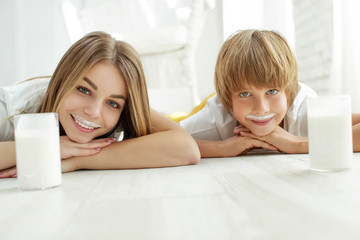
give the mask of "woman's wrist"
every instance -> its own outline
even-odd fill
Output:
[[[309,149],[308,151],[308,138],[306,137],[299,137],[299,142],[298,140],[297,146],[296,153],[303,154],[304,154],[308,153]]]
[[[67,159],[61,161],[62,172],[64,173],[68,172],[72,172],[81,169],[81,167],[79,165],[79,159],[75,157]]]

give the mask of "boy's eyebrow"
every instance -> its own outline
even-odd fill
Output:
[[[87,82],[94,90],[97,90],[98,88],[95,83],[94,83],[89,79],[86,77],[84,77],[83,80]],[[123,99],[125,101],[128,99],[125,96],[121,95],[110,95],[111,98]]]
[[[91,80],[86,77],[84,77],[83,80],[87,82],[93,89],[97,90],[98,88]]]

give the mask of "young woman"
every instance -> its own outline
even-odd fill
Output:
[[[16,176],[16,163],[13,120],[13,116],[20,113],[49,112],[58,112],[60,127],[60,143],[63,173],[80,169],[119,169],[161,167],[177,166],[198,163],[200,156],[196,143],[188,133],[175,123],[153,110],[149,106],[145,77],[140,59],[135,50],[127,43],[113,39],[110,35],[102,32],[94,32],[88,34],[70,47],[61,60],[50,80],[42,78],[27,81],[8,87],[0,87],[0,161],[0,178]],[[124,139],[118,141],[120,134]]]

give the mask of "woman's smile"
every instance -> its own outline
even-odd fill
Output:
[[[86,133],[90,133],[101,127],[101,126],[89,121],[85,120],[82,118],[78,116],[70,114],[76,127],[81,131]]]

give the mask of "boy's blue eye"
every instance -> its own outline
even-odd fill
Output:
[[[120,108],[119,104],[115,103],[117,102],[109,101],[108,104],[113,108]]]
[[[89,91],[87,88],[79,86],[77,89],[78,89],[78,91],[84,94],[90,95],[91,91],[90,93],[90,89]]]
[[[250,96],[250,93],[248,92],[243,92],[239,94],[239,96],[244,98]]]
[[[267,92],[269,95],[274,95],[278,93],[278,90],[274,89],[270,90]]]

